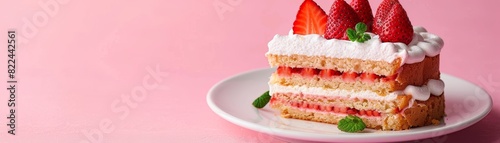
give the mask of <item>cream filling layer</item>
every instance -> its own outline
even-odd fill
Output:
[[[337,58],[349,58],[367,60],[393,62],[395,59],[402,58],[402,64],[410,64],[420,62],[427,56],[432,57],[439,54],[444,44],[443,40],[439,37],[426,31],[423,27],[414,27],[414,33],[413,38],[410,44],[385,42],[381,41],[378,35],[370,34],[372,38],[364,43],[352,42],[347,40],[331,39],[325,39],[322,35],[314,34],[303,35],[293,34],[293,30],[287,35],[275,35],[273,39],[268,44],[269,49],[266,55],[272,54],[277,55],[296,55],[319,56],[323,56]]]
[[[436,80],[432,79],[428,81],[427,85],[419,86],[415,86],[411,85],[407,86],[404,90],[392,92],[385,96],[381,96],[376,93],[372,91],[367,90],[358,92],[354,92],[346,90],[338,89],[326,89],[318,87],[296,86],[285,86],[277,84],[269,84],[269,92],[271,96],[274,93],[288,93],[290,92],[296,94],[306,94],[313,95],[330,96],[334,96],[352,99],[357,98],[363,99],[380,100],[388,101],[395,100],[398,95],[412,95],[414,100],[425,101],[429,99],[431,94],[438,96],[444,92],[444,82],[441,80]]]

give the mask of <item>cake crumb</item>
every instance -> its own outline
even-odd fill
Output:
[[[440,123],[440,121],[435,119],[431,119],[433,120],[431,121],[433,125],[439,125]]]

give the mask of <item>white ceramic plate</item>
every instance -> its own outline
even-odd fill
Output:
[[[237,75],[224,80],[212,87],[207,96],[207,103],[214,112],[223,118],[237,125],[256,131],[273,135],[284,138],[295,140],[333,142],[381,142],[404,141],[414,140],[435,137],[447,134],[461,130],[474,124],[487,115],[491,109],[492,105],[491,97],[482,89],[476,85],[461,79],[445,74],[441,74],[446,86],[445,88],[446,116],[442,125],[421,127],[403,131],[381,131],[369,129],[365,129],[363,133],[347,133],[339,131],[335,125],[292,119],[288,119],[280,117],[278,112],[273,111],[267,106],[261,109],[254,108],[251,103],[264,92],[268,90],[268,81],[271,74],[276,69],[268,68],[248,72]]]

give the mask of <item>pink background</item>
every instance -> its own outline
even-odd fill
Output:
[[[7,135],[7,89],[0,90],[0,142],[91,142],[84,134],[102,132],[99,141],[106,142],[281,142],[275,138],[234,125],[213,113],[206,104],[206,92],[217,82],[232,75],[254,69],[268,67],[264,54],[267,50],[267,42],[276,34],[285,34],[290,30],[301,0],[279,0],[263,1],[241,0],[203,0],[173,1],[157,0],[131,1],[116,0],[98,1],[52,0],[3,0],[0,5],[2,15],[0,25],[3,39],[7,39],[7,29],[16,29],[18,33],[18,57],[17,136]],[[441,71],[467,80],[479,85],[489,92],[495,103],[500,101],[500,74],[499,50],[497,33],[500,33],[500,2],[493,0],[482,1],[450,0],[400,0],[414,25],[424,26],[431,32],[441,36],[445,41],[445,46],[441,54]],[[442,138],[428,139],[419,142],[500,142],[500,126],[498,122],[500,115],[500,105],[494,104],[493,109],[485,119],[470,127]],[[6,87],[6,48],[2,48],[0,56],[1,78],[0,87]],[[214,7],[214,3],[223,3],[229,10],[219,15]],[[128,103],[127,98],[144,88],[145,94]],[[333,0],[316,0],[328,12]],[[104,133],[99,127],[100,122],[111,123],[112,128]],[[154,78],[152,73],[158,66],[163,75]],[[371,0],[372,9],[376,9],[381,0]],[[149,83],[157,86],[142,86],[145,78]],[[32,26],[29,31],[25,26]]]

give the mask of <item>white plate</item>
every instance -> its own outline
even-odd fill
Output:
[[[476,85],[461,79],[445,74],[441,74],[442,80],[446,83],[445,92],[446,116],[442,125],[421,127],[403,131],[382,131],[367,129],[361,133],[347,133],[339,131],[335,125],[292,119],[288,119],[280,117],[278,112],[273,111],[267,106],[261,109],[254,108],[251,103],[264,92],[268,90],[268,81],[271,74],[276,69],[268,68],[248,72],[237,75],[224,80],[212,87],[207,96],[207,102],[210,108],[217,114],[223,118],[237,125],[256,131],[273,135],[284,138],[309,141],[340,142],[386,142],[415,140],[440,136],[461,130],[474,124],[487,115],[491,109],[492,105],[491,97],[482,89]]]

